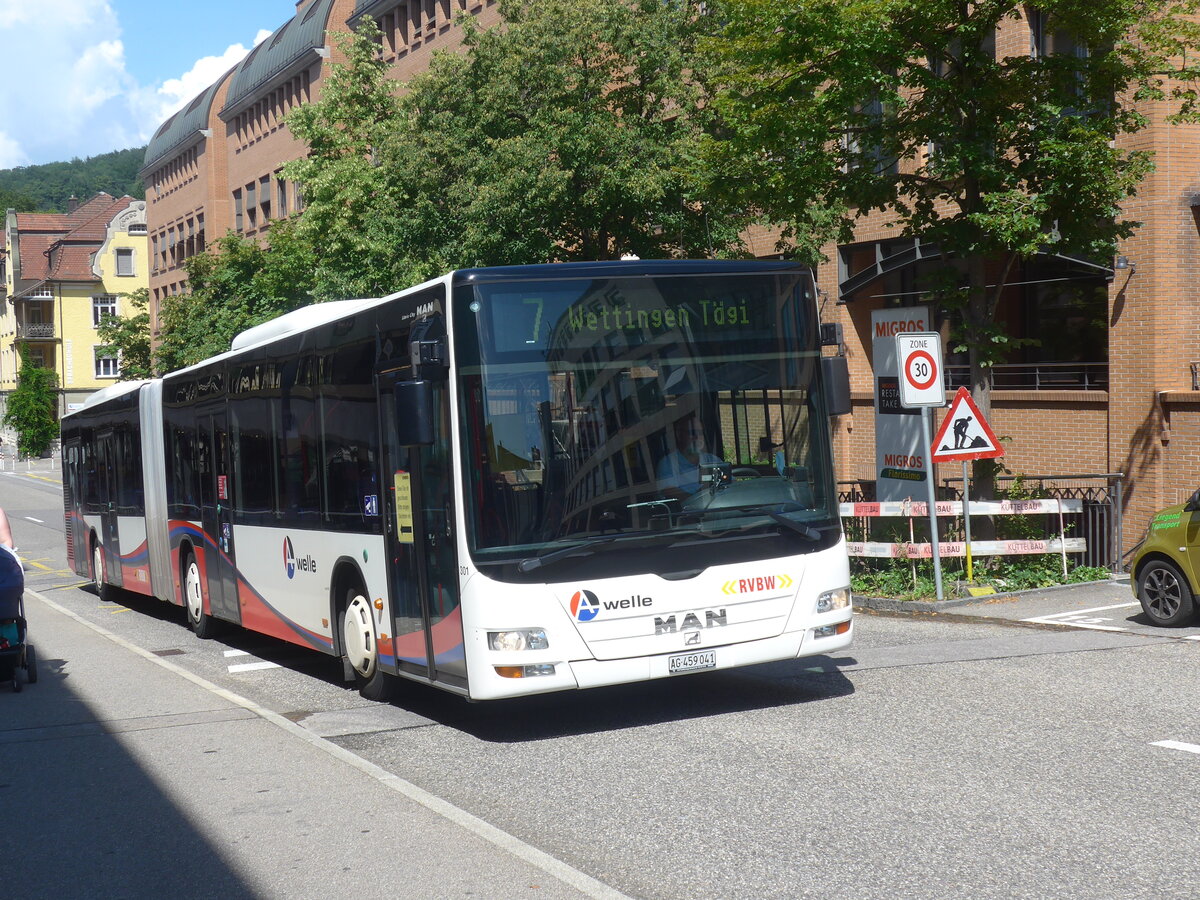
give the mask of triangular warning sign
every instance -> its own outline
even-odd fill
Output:
[[[995,434],[979,411],[968,390],[960,386],[932,443],[932,459],[935,463],[978,460],[1003,456],[1004,452]]]

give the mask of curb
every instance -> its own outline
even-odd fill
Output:
[[[1103,581],[1083,582],[1023,590],[983,595],[978,597],[953,598],[940,601],[926,600],[916,600],[908,601],[885,597],[871,597],[854,594],[853,599],[853,607],[881,611],[920,613],[935,613],[964,606],[1018,598],[1026,596],[1104,585],[1129,585],[1129,575],[1122,575]]]

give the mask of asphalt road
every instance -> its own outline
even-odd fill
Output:
[[[627,896],[652,898],[873,897],[1194,897],[1200,824],[1195,788],[1200,779],[1200,643],[1186,633],[1129,627],[1116,631],[1069,619],[1106,603],[1066,593],[955,610],[953,615],[860,614],[855,647],[839,655],[655,683],[481,705],[406,683],[393,704],[368,704],[342,683],[334,661],[237,631],[210,642],[194,639],[177,609],[124,594],[104,603],[64,569],[61,509],[54,472],[0,475],[0,504],[8,510],[27,560],[30,586],[70,614],[292,723],[308,738],[338,747]],[[234,766],[223,776],[252,790],[253,770]],[[469,868],[473,843],[444,848]],[[259,896],[279,896],[268,879],[254,882]],[[1106,585],[1117,602],[1129,602],[1128,587]],[[427,882],[428,896],[466,896]],[[14,700],[36,704],[39,684]],[[291,860],[278,859],[283,885]],[[215,861],[232,855],[216,846]]]

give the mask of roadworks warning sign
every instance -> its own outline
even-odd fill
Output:
[[[1004,452],[996,436],[982,415],[966,387],[960,387],[932,443],[932,459],[936,463],[985,459],[1003,456]]]

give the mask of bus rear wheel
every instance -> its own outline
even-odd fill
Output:
[[[105,579],[104,562],[102,549],[98,540],[92,540],[92,578],[98,595],[102,601],[107,601],[109,593]]]
[[[211,616],[206,615],[203,610],[203,590],[197,561],[193,553],[189,552],[185,557],[183,565],[184,575],[184,594],[188,625],[198,638],[205,639],[212,637],[215,632],[215,623]]]
[[[340,618],[342,651],[352,671],[357,688],[363,697],[370,700],[385,700],[389,695],[390,683],[379,665],[378,642],[372,610],[369,601],[361,590],[352,587],[347,594],[344,610]]]

